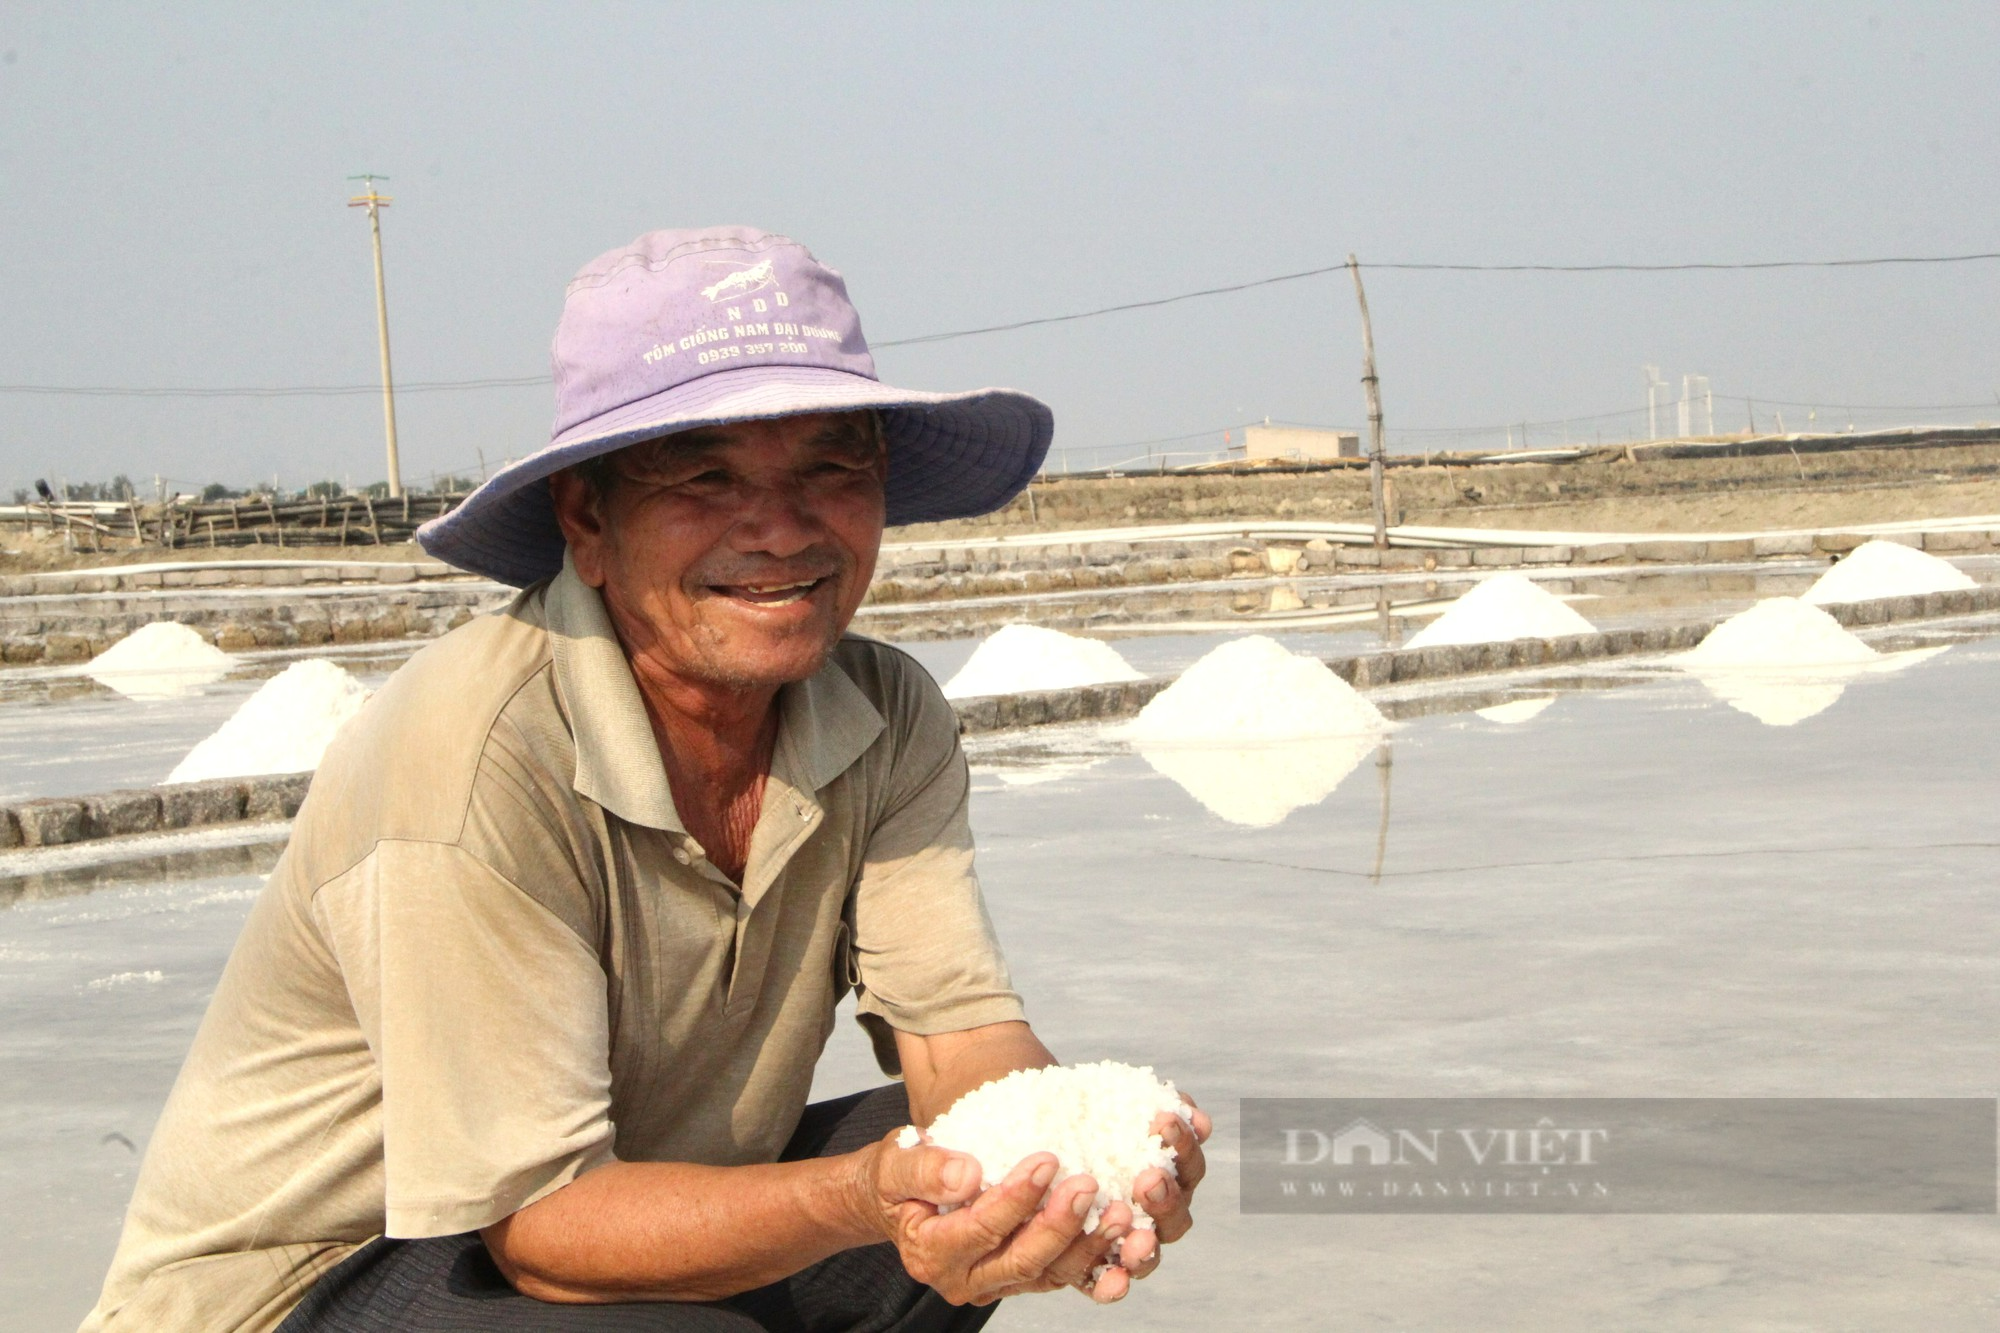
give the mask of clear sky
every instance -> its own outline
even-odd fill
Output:
[[[541,374],[564,282],[587,259],[654,227],[740,222],[793,234],[846,274],[871,338],[882,340],[1089,308],[1339,262],[1350,249],[1367,261],[1551,262],[1744,260],[2000,251],[2000,9],[1989,4],[1507,5],[322,4],[39,5],[8,0],[0,16],[0,384],[135,387],[366,385],[377,375],[372,281],[364,217],[344,207],[352,172],[387,172],[395,204],[384,215],[396,373],[405,382]],[[1741,425],[1744,395],[1803,403],[1996,403],[2000,266],[1708,275],[1374,275],[1369,279],[1390,431],[1583,416],[1643,405],[1642,364],[1712,376],[1720,427]],[[1334,276],[1097,320],[880,353],[883,378],[928,389],[1007,384],[1043,395],[1076,462],[1122,457],[1121,445],[1264,418],[1345,425],[1361,419],[1358,329],[1350,287]],[[366,482],[382,475],[378,398],[154,399],[0,394],[0,489],[38,476]],[[542,386],[400,397],[406,477],[518,456],[547,439],[550,391]]]

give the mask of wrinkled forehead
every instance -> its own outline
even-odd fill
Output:
[[[836,455],[873,454],[886,448],[880,413],[868,410],[699,427],[638,442],[610,455],[610,461],[622,470],[642,471],[670,463],[683,463],[691,457],[723,454],[766,433],[774,427],[798,432],[807,448]]]

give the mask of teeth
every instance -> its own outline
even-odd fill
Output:
[[[806,580],[798,582],[776,585],[744,585],[746,590],[751,593],[761,595],[790,590],[810,588],[819,580]]]

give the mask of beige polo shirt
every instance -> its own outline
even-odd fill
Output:
[[[895,1072],[890,1027],[922,1035],[1022,1018],[974,876],[965,769],[952,710],[924,671],[892,647],[846,637],[818,674],[779,692],[780,731],[741,886],[712,866],[677,815],[640,695],[597,592],[566,572],[416,654],[367,705],[327,753],[285,852],[247,922],[151,1141],[106,1286],[83,1330],[271,1330],[323,1272],[374,1236],[426,1237],[483,1228],[611,1159],[739,1164],[774,1161],[797,1123],[839,999],[853,986],[885,1069]]]

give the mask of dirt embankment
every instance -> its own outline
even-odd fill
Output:
[[[1859,449],[1815,454],[1633,460],[1614,450],[1576,461],[1541,463],[1445,463],[1390,469],[1390,510],[1397,522],[1451,526],[1642,532],[1709,532],[1842,526],[1860,523],[2000,513],[2000,442],[1952,447]],[[1192,522],[1238,518],[1364,520],[1371,514],[1366,467],[1358,466],[1327,471],[1250,474],[1193,474],[1047,479],[997,514],[953,523],[918,525],[896,531],[899,539],[959,538],[1140,523]]]

